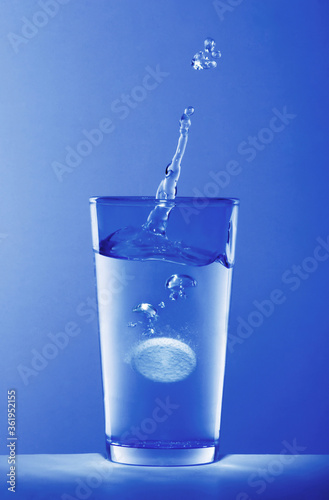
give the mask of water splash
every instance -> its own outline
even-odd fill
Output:
[[[176,151],[171,161],[166,168],[165,177],[159,184],[156,195],[156,199],[161,200],[174,199],[177,191],[176,187],[181,171],[181,161],[185,152],[188,138],[188,132],[191,125],[190,117],[194,114],[194,108],[190,106],[184,110],[180,120],[180,128],[179,130],[180,134]]]
[[[194,108],[190,105],[184,111],[180,119],[179,137],[175,154],[165,170],[165,177],[161,180],[156,193],[155,206],[150,212],[145,223],[138,227],[130,226],[119,229],[101,241],[99,249],[100,254],[130,260],[144,260],[153,259],[201,266],[206,265],[218,260],[227,267],[231,266],[225,255],[219,255],[215,252],[209,252],[203,249],[189,246],[180,241],[174,241],[167,238],[166,232],[169,216],[175,205],[175,199],[177,191],[177,183],[180,177],[182,160],[186,149],[191,121],[191,117],[194,113]],[[215,42],[210,39],[206,39],[206,52],[214,55]]]
[[[215,51],[216,42],[211,38],[207,38],[204,42],[204,51],[200,51],[195,54],[191,62],[192,67],[196,70],[211,69],[217,67],[217,61],[221,56],[221,52],[216,50]]]
[[[197,281],[190,276],[181,274],[181,275],[174,274],[167,279],[165,286],[170,292],[169,298],[172,300],[176,300],[180,298],[185,299],[187,296],[184,289],[197,286]]]
[[[166,168],[164,180],[163,178],[159,185],[156,194],[156,204],[154,209],[150,213],[145,223],[140,227],[126,227],[116,231],[101,242],[100,253],[107,255],[120,255],[120,258],[139,258],[139,254],[143,254],[145,258],[156,253],[163,254],[167,259],[170,258],[170,253],[176,255],[181,246],[174,242],[169,242],[165,235],[170,213],[174,206],[174,201],[177,191],[177,183],[180,176],[181,168],[181,162],[184,155],[188,139],[188,135],[191,124],[191,117],[194,112],[194,108],[190,106],[184,110],[180,120],[179,138],[175,153],[171,161]]]
[[[167,165],[164,178],[159,185],[156,194],[156,199],[161,201],[174,200],[177,193],[177,184],[181,171],[181,162],[184,155],[188,139],[188,134],[191,123],[190,117],[194,114],[194,107],[188,106],[182,115],[180,121],[179,137],[176,151],[170,163]],[[169,215],[174,205],[170,203],[160,203],[151,211],[146,222],[143,227],[151,231],[156,234],[164,235],[168,221]]]

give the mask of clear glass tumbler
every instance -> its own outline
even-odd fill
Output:
[[[107,450],[110,460],[124,464],[173,466],[212,463],[218,456],[218,449],[232,271],[234,260],[238,203],[237,199],[178,198],[170,202],[171,210],[165,236],[158,236],[156,247],[150,249],[150,244],[143,246],[143,236],[137,245],[126,252],[114,251],[108,244],[109,236],[123,228],[141,228],[157,202],[152,197],[99,197],[90,199],[95,263],[106,427]]]

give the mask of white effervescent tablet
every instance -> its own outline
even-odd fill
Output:
[[[196,356],[193,350],[186,344],[178,340],[171,338],[158,337],[147,340],[139,344],[133,351],[131,359],[131,364],[140,374],[149,379],[156,382],[175,382],[183,380],[190,375],[195,368],[196,364]]]

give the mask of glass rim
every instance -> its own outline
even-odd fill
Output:
[[[177,197],[173,200],[158,200],[153,196],[95,196],[89,198],[90,204],[105,205],[127,206],[148,205],[148,204],[154,206],[154,202],[163,203],[168,203],[168,205],[174,204],[176,206],[181,206],[192,205],[196,202],[207,202],[207,206],[217,206],[226,204],[231,206],[235,205],[239,205],[240,201],[238,198],[193,197]]]

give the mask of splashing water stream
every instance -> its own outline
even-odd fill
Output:
[[[184,250],[178,242],[170,242],[166,237],[166,230],[170,213],[175,205],[174,201],[177,191],[177,184],[181,171],[181,164],[185,151],[188,139],[189,129],[191,125],[190,117],[194,114],[194,108],[190,106],[185,109],[180,120],[179,138],[175,154],[166,169],[165,176],[160,183],[156,193],[155,206],[149,214],[145,223],[139,227],[127,227],[117,230],[101,242],[100,253],[107,255],[111,255],[129,259],[144,258],[158,254],[163,254],[170,259],[170,255],[176,256]]]
[[[159,184],[156,194],[156,199],[161,201],[174,200],[177,192],[177,184],[181,171],[181,162],[184,155],[188,139],[188,134],[191,123],[190,117],[194,114],[194,108],[190,106],[184,110],[180,120],[179,140],[175,153],[170,163],[167,167],[164,179]],[[164,235],[165,233],[169,215],[174,205],[172,204],[165,203],[163,204],[157,204],[155,208],[150,213],[146,222],[143,227],[155,233]]]

